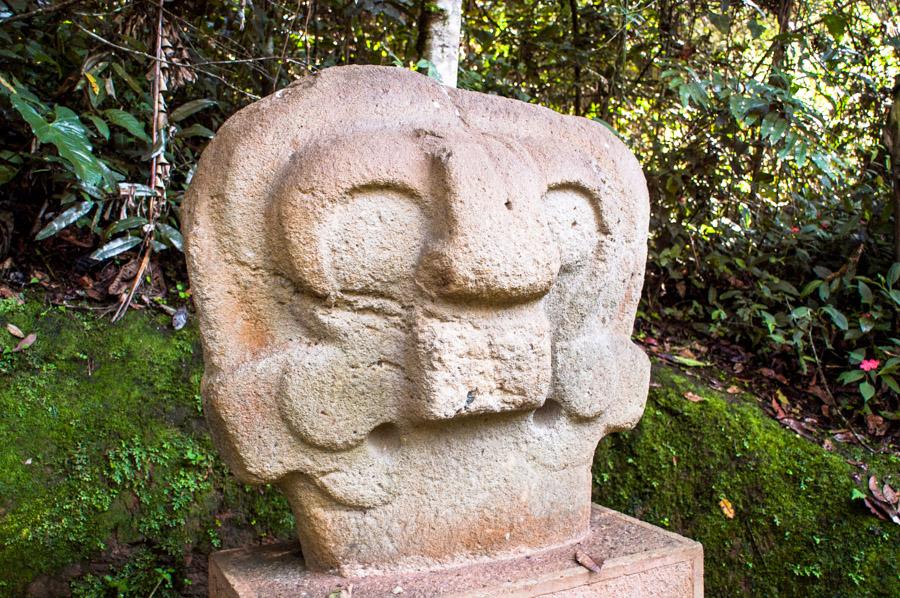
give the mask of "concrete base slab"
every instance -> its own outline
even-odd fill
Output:
[[[336,596],[357,598],[374,596],[425,597],[530,597],[537,596],[580,597],[646,597],[699,598],[703,596],[703,548],[699,543],[594,504],[590,534],[581,543],[524,557],[428,572],[350,578],[306,571],[298,544],[283,544],[223,551],[210,555],[209,591],[212,598],[287,597],[322,597]],[[589,562],[585,556],[601,567],[599,572],[594,572],[578,562]]]

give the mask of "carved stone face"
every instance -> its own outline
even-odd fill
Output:
[[[292,503],[307,566],[353,573],[438,567],[538,550],[578,540],[588,530],[591,461],[598,440],[609,431],[634,426],[643,409],[649,376],[649,361],[629,340],[643,276],[648,210],[646,188],[639,166],[622,144],[602,126],[508,99],[449,89],[406,70],[376,67],[331,68],[251,106],[229,119],[204,154],[189,193],[185,218],[190,273],[201,322],[206,360],[203,395],[214,438],[230,466],[244,481],[277,483]]]

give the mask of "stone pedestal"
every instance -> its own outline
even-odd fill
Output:
[[[357,598],[370,596],[431,597],[435,596],[498,597],[564,596],[569,597],[703,597],[703,549],[699,543],[595,504],[592,510],[591,532],[580,544],[553,549],[524,557],[423,573],[347,577],[306,571],[297,543],[223,551],[210,556],[209,591],[212,598],[282,597],[323,597],[336,596]],[[589,562],[585,556],[601,567],[599,572],[593,572],[579,562]]]

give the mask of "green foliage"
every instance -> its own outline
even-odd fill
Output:
[[[888,596],[900,593],[900,566],[892,555],[900,538],[899,526],[872,518],[859,498],[864,497],[866,475],[875,474],[894,485],[900,474],[898,457],[867,455],[870,471],[862,471],[849,464],[842,455],[831,453],[783,428],[766,416],[752,400],[736,399],[712,391],[671,368],[656,367],[646,412],[635,430],[603,439],[595,457],[594,476],[596,501],[692,538],[704,544],[706,592],[711,596]],[[718,503],[724,498],[734,506],[734,518],[729,520]],[[705,399],[696,403],[683,398],[688,391]]]

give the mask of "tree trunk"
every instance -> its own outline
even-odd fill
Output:
[[[424,50],[424,58],[433,64],[442,83],[450,87],[456,87],[461,29],[462,0],[435,0],[436,10],[428,14]]]
[[[569,0],[569,7],[571,22],[571,33],[574,59],[573,64],[574,110],[575,115],[582,116],[582,87],[580,57],[579,52],[581,46],[579,26],[579,18],[577,0]]]
[[[893,190],[894,246],[894,262],[900,262],[900,76],[898,76],[893,91],[893,103],[888,118],[885,134],[885,145],[889,152],[891,163],[891,179]]]

